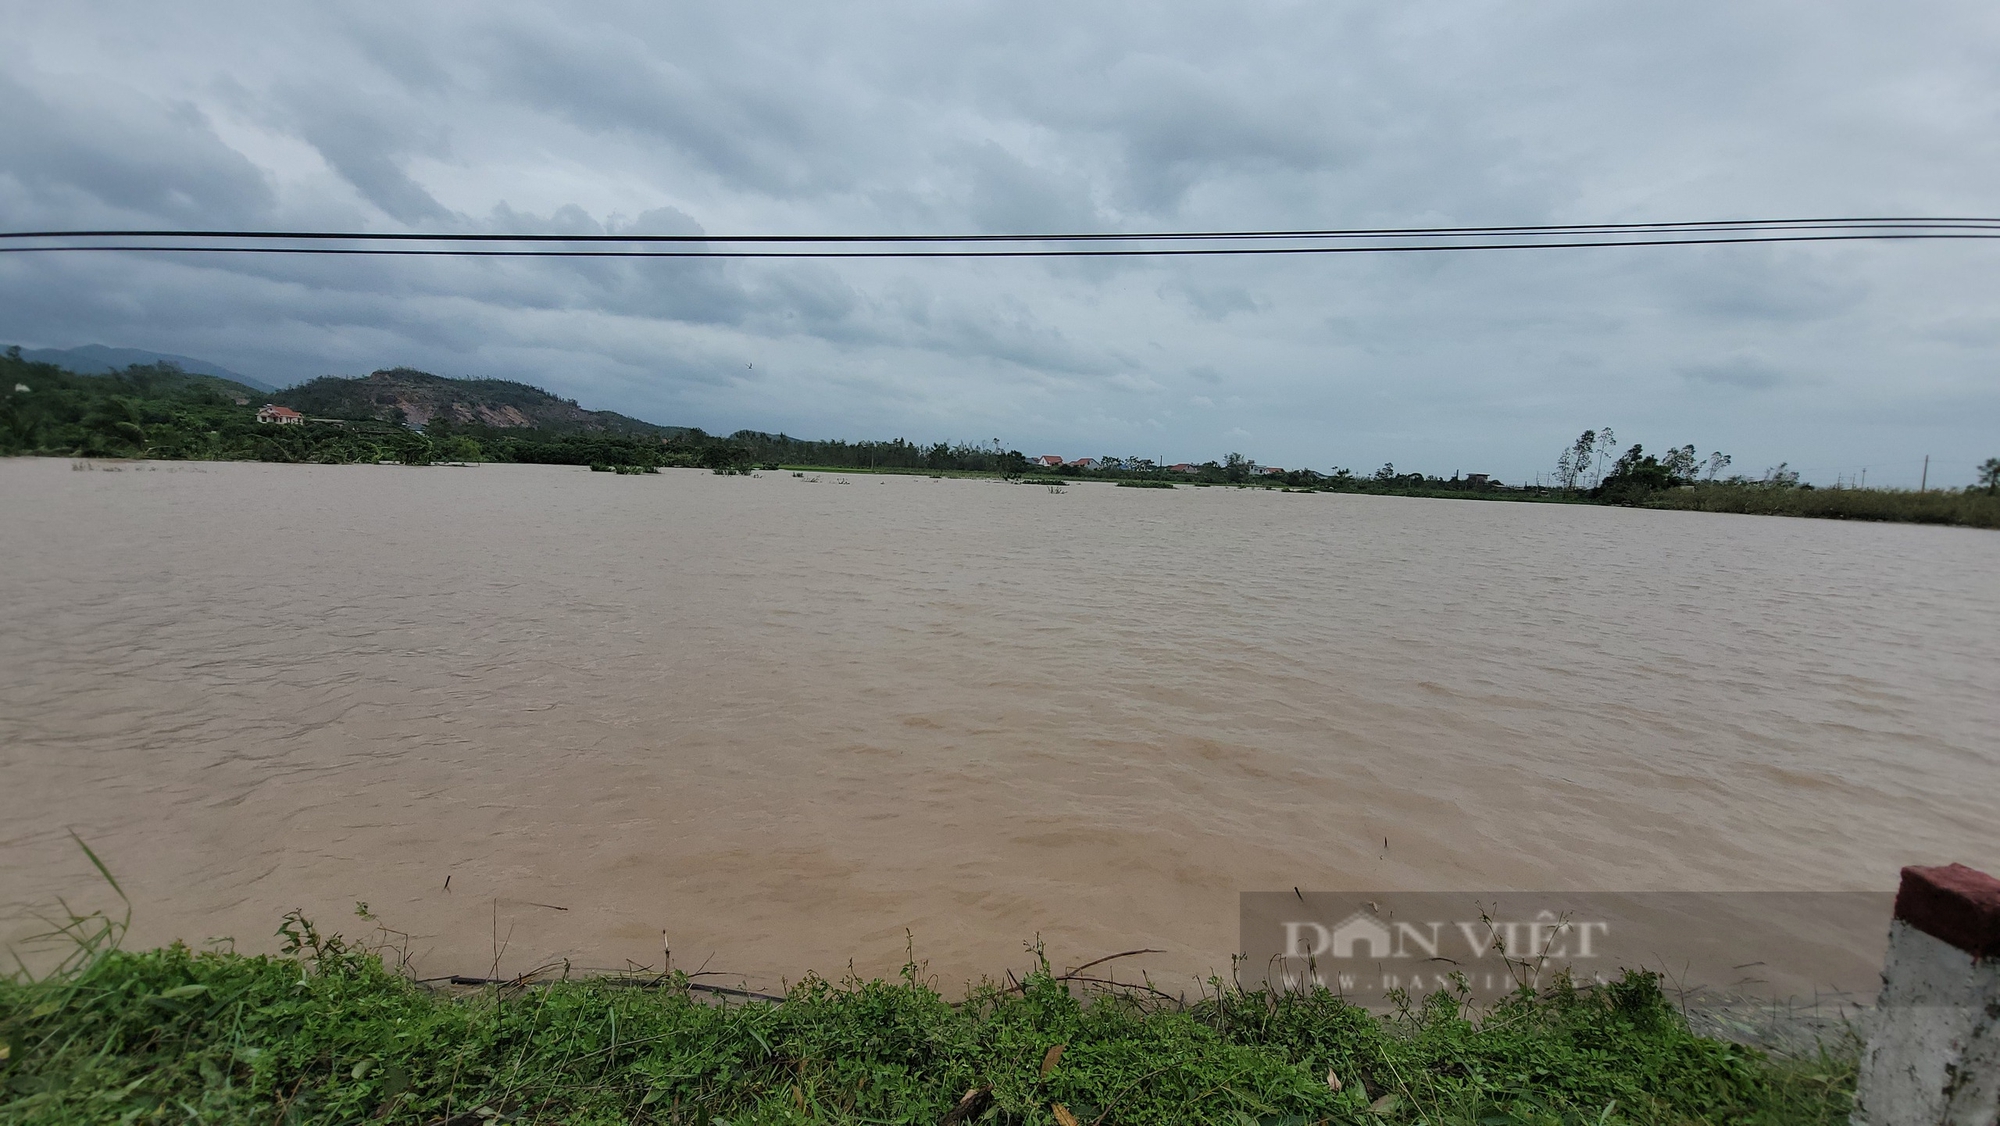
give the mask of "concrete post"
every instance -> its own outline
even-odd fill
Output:
[[[1853,1126],[1995,1126],[2000,1123],[2000,880],[1961,864],[1939,867],[1906,867],[1895,904],[1883,980],[1861,1065]]]

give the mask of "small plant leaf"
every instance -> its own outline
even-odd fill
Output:
[[[1056,1068],[1067,1046],[1059,1043],[1051,1047],[1044,1056],[1040,1068],[1040,1076],[1045,1078]]]
[[[129,904],[129,900],[108,867],[72,828],[68,833],[96,868],[100,874],[119,896],[123,900]]]
[[[1080,1126],[1078,1120],[1072,1112],[1062,1103],[1053,1103],[1050,1110],[1060,1126]]]

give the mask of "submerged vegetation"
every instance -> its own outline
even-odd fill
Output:
[[[1694,1034],[1653,975],[1634,972],[1605,987],[1525,990],[1485,1013],[1444,992],[1380,1017],[1326,992],[1249,992],[1217,981],[1192,1001],[1053,969],[1038,955],[1030,972],[947,1001],[913,961],[898,982],[805,979],[780,998],[726,1000],[679,972],[605,979],[533,978],[455,988],[410,981],[384,949],[343,943],[294,913],[285,920],[282,957],[172,947],[137,954],[116,950],[117,924],[73,918],[67,928],[80,953],[55,974],[0,979],[0,1119],[21,1123],[414,1123],[486,1126],[502,1123],[747,1123],[1230,1124],[1426,1124],[1841,1123],[1852,1105],[1852,1048],[1789,1059]]]

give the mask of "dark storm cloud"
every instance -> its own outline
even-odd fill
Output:
[[[485,82],[494,94],[537,112],[555,114],[585,132],[627,132],[646,142],[668,144],[682,159],[735,185],[774,195],[841,188],[824,180],[834,164],[819,147],[838,131],[837,106],[787,96],[800,60],[746,61],[741,54],[729,59],[663,57],[651,44],[618,26],[604,24],[578,26],[549,14],[532,22],[514,21],[488,30],[476,48]]]
[[[204,113],[189,101],[151,97],[108,79],[86,85],[60,83],[39,91],[0,73],[0,174],[14,183],[9,219],[56,222],[101,219],[118,212],[174,223],[200,222],[214,216],[245,217],[267,212],[275,199],[265,177],[253,163],[219,139]]]
[[[407,226],[452,224],[459,218],[408,175],[404,164],[414,155],[447,156],[449,151],[443,126],[410,116],[402,100],[377,96],[353,83],[320,81],[286,90],[271,119],[275,125],[289,128],[316,149],[329,166],[386,215]]]
[[[1092,202],[1089,180],[1077,173],[1039,167],[989,139],[961,147],[950,164],[956,189],[952,196],[973,230],[998,233],[1094,231],[1104,226]]]
[[[1890,11],[1873,6],[1350,4],[987,5],[490,5],[150,6],[116,1],[0,14],[17,57],[0,84],[0,221],[7,225],[312,226],[586,234],[1114,230],[1485,223],[1859,213],[1979,213],[2000,170],[2000,10],[1955,0]],[[1241,449],[1269,463],[1475,469],[1531,478],[1577,430],[1607,422],[1650,447],[1690,440],[1762,463],[1873,464],[1920,448],[1970,464],[2000,425],[1988,355],[2000,333],[1988,246],[1894,246],[1284,261],[861,263],[0,258],[0,341],[57,346],[99,342],[196,355],[277,380],[398,363],[533,380],[596,405],[711,428],[1007,441],[1092,454],[1129,444],[1181,459]]]

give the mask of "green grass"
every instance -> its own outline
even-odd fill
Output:
[[[290,917],[290,955],[256,957],[175,947],[138,953],[110,949],[101,926],[62,972],[0,981],[0,1121],[12,1123],[729,1123],[942,1123],[1029,1123],[1288,1124],[1842,1123],[1851,1105],[1852,1057],[1786,1060],[1692,1034],[1653,976],[1634,974],[1609,987],[1524,994],[1480,1015],[1443,993],[1383,1018],[1322,992],[1275,995],[1217,986],[1186,1004],[1133,988],[1084,994],[1042,962],[1019,984],[985,985],[951,1003],[909,966],[900,982],[804,980],[779,1001],[717,1003],[678,973],[642,983],[601,978],[435,991],[389,970],[378,952],[348,946]]]
[[[1647,507],[1750,514],[1941,524],[2000,529],[2000,496],[1973,490],[1933,490],[1772,488],[1755,486],[1716,484],[1649,494],[1642,504]]]

